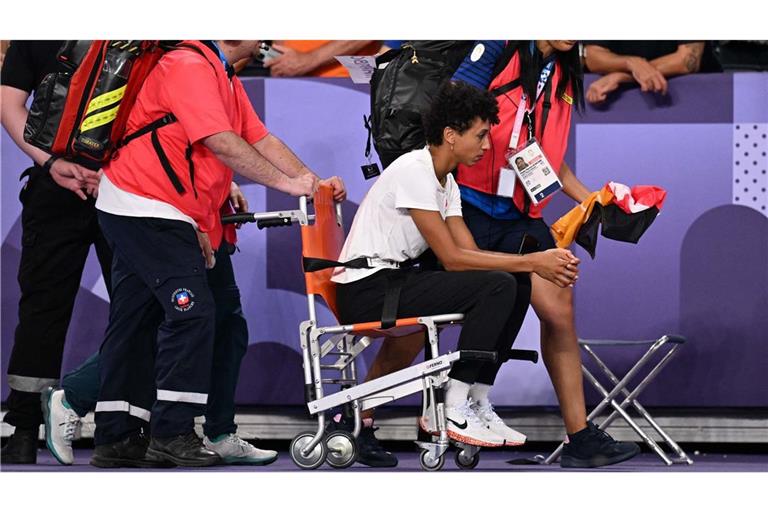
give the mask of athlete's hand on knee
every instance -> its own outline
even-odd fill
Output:
[[[564,249],[548,249],[550,250],[530,255],[535,257],[534,268],[534,272],[543,278],[561,287],[565,287],[573,285],[578,278],[578,267],[580,260],[573,255],[570,250]]]

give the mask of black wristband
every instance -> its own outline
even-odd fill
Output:
[[[56,156],[52,156],[42,165],[42,169],[46,171],[50,171],[50,169],[55,162],[55,161],[59,159],[60,158]]]

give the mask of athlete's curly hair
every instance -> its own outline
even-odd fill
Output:
[[[465,132],[472,124],[476,118],[495,124],[499,123],[498,114],[498,108],[496,100],[489,92],[460,81],[447,80],[440,87],[431,104],[430,108],[422,116],[426,140],[428,144],[437,146],[443,143],[443,132],[446,127],[452,128],[459,133]]]

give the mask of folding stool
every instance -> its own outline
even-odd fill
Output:
[[[599,428],[605,429],[620,415],[627,423],[656,454],[668,465],[679,463],[693,464],[693,462],[678,445],[658,424],[636,398],[671,359],[676,352],[686,341],[685,337],[674,335],[665,335],[658,339],[634,341],[626,340],[591,340],[579,339],[578,343],[587,354],[589,354],[613,386],[609,392],[582,363],[582,371],[587,379],[604,398],[588,415],[587,421],[594,420],[609,404],[613,409],[612,413],[599,424]],[[597,355],[592,347],[612,347],[649,346],[648,350],[643,354],[622,379],[618,378]],[[676,454],[677,458],[672,459],[628,414],[626,410],[630,405],[638,412]],[[628,390],[627,385],[651,359],[654,354],[663,348],[666,350],[658,363],[651,369],[634,390]],[[542,462],[546,464],[554,462],[559,456],[563,448],[562,442],[559,447]],[[620,404],[616,401],[622,394],[624,398]]]

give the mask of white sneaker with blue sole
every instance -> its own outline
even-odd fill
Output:
[[[236,434],[231,433],[215,437],[214,439],[204,438],[204,444],[206,448],[218,454],[222,459],[224,464],[231,465],[267,465],[277,460],[278,454],[275,450],[263,450],[256,447],[241,438]]]
[[[66,401],[64,390],[49,387],[41,394],[41,400],[45,425],[46,446],[59,463],[70,466],[74,461],[72,442],[75,438],[81,425],[81,419]]]

